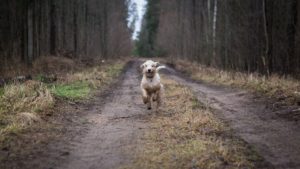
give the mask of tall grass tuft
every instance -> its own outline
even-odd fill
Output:
[[[50,108],[54,105],[54,99],[50,92],[50,90],[42,83],[34,81],[28,81],[22,84],[11,84],[4,87],[3,93],[0,97],[0,143],[5,139],[5,135],[10,133],[14,133],[16,134],[23,129],[31,125],[35,122],[39,122],[40,120],[39,114],[46,110]]]
[[[42,110],[46,109],[50,107],[54,104],[54,100],[51,94],[49,89],[42,83],[41,83],[34,81],[27,81],[26,83],[22,84],[13,84],[5,86],[3,94],[0,99],[1,100],[0,104],[1,110],[0,112],[5,114],[9,113],[30,112],[38,112]]]

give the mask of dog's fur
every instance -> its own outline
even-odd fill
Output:
[[[142,70],[143,76],[141,83],[142,96],[144,104],[147,104],[147,108],[150,109],[152,108],[152,102],[155,101],[157,102],[157,110],[162,103],[163,87],[163,86],[160,81],[160,77],[158,73],[159,70],[163,68],[165,68],[165,66],[157,66],[160,64],[157,62],[155,62],[151,60],[148,60],[145,62],[140,66]]]

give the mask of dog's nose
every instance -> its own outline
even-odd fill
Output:
[[[149,74],[151,71],[151,69],[148,69]]]

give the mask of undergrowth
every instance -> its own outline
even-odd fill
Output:
[[[47,86],[42,83],[34,81],[27,81],[26,83],[20,84],[11,84],[4,87],[3,95],[0,98],[0,143],[5,140],[7,134],[12,134],[12,133],[16,134],[23,129],[24,129],[36,122],[39,122],[40,120],[39,114],[45,110],[51,108],[54,104],[54,99],[50,91]]]
[[[115,64],[107,66],[104,69],[99,67],[95,67],[86,69],[86,70],[67,75],[63,82],[59,84],[53,85],[52,90],[53,94],[58,97],[60,97],[64,99],[75,100],[85,99],[89,97],[92,89],[98,89],[110,83],[115,77],[119,75],[124,65],[123,63],[115,63]]]
[[[16,135],[25,129],[29,128],[34,124],[38,124],[43,122],[42,117],[49,112],[56,102],[55,98],[59,98],[71,100],[80,100],[88,98],[92,92],[92,90],[98,89],[106,85],[110,84],[113,80],[119,74],[125,63],[118,62],[114,62],[111,64],[107,64],[83,69],[74,73],[65,74],[59,78],[56,82],[49,81],[44,75],[39,75],[32,80],[27,81],[24,83],[17,83],[7,84],[4,88],[0,88],[0,149],[3,143],[8,141],[10,136]]]
[[[163,110],[153,116],[150,120],[150,131],[146,132],[139,145],[138,151],[133,164],[123,168],[140,168],[155,169],[162,168],[166,169],[181,168],[195,168],[208,169],[231,168],[255,168],[255,163],[262,159],[244,143],[231,135],[229,130],[225,124],[213,115],[208,105],[204,105],[197,100],[190,90],[172,80],[162,80],[166,88],[166,95],[165,104]]]
[[[268,77],[260,75],[256,73],[246,73],[231,71],[223,71],[215,68],[209,67],[195,63],[190,62],[185,60],[176,60],[171,63],[175,68],[184,72],[192,78],[192,79],[205,81],[206,82],[225,85],[230,86],[238,87],[250,90],[256,92],[261,93],[269,97],[279,99],[277,100],[283,101],[287,104],[296,104],[300,105],[300,81],[290,77],[282,77],[278,75],[274,74]]]
[[[4,88],[0,87],[0,98],[4,93]]]

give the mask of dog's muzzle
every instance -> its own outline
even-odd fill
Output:
[[[151,72],[147,72],[146,75],[147,78],[153,78],[154,77],[154,73],[150,71]]]

